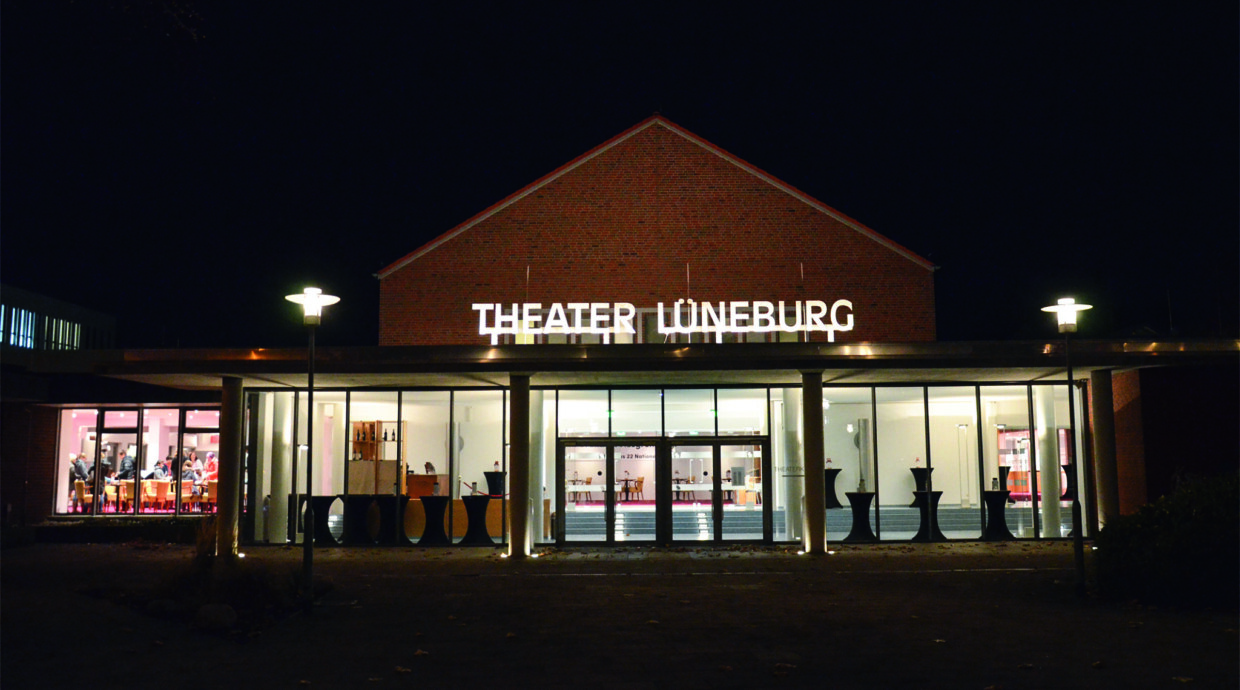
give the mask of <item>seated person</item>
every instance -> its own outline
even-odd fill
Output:
[[[218,479],[218,461],[214,452],[207,452],[207,459],[203,469],[202,474],[207,481]]]

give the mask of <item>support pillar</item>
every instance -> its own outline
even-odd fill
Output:
[[[530,374],[511,374],[510,379],[509,456],[510,482],[510,499],[508,503],[509,558],[524,559],[530,554],[529,525],[530,473]]]
[[[267,518],[271,543],[286,544],[290,538],[288,507],[290,490],[292,457],[294,445],[293,430],[293,394],[289,392],[279,392],[273,395],[272,414],[271,467],[269,474],[270,480],[270,492]]]
[[[223,559],[232,559],[237,556],[241,476],[242,471],[243,403],[242,378],[228,376],[223,378],[223,387],[219,425],[220,432],[216,518],[216,557]]]
[[[822,371],[802,372],[802,397],[805,486],[805,537],[804,548],[807,553],[820,556],[826,552],[825,531],[825,494]]]
[[[1104,525],[1112,518],[1120,515],[1119,490],[1116,454],[1115,420],[1111,371],[1099,370],[1091,373],[1090,383],[1091,399],[1091,425],[1093,433],[1093,454],[1097,491],[1096,504],[1100,523]]]

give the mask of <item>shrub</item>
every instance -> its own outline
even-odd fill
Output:
[[[1099,589],[1103,595],[1112,598],[1134,598],[1144,602],[1236,609],[1240,603],[1240,489],[1240,473],[1225,476],[1191,480],[1184,483],[1172,494],[1141,508],[1137,513],[1110,519],[1096,539]]]

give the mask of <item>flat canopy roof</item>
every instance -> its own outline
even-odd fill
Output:
[[[1020,382],[1065,380],[1066,371],[1063,340],[1040,342],[866,343],[832,344],[806,343],[459,346],[316,348],[315,388],[386,388],[508,386],[510,373],[530,374],[533,387],[591,386],[799,385],[801,371],[823,371],[825,385]],[[298,349],[148,350],[43,353],[30,357],[30,372],[87,374],[185,390],[221,389],[223,377],[240,377],[247,388],[304,388],[307,383],[307,349]],[[1179,341],[1071,341],[1073,376],[1079,379],[1098,369],[1124,370],[1145,367],[1217,363],[1240,357],[1240,340]]]

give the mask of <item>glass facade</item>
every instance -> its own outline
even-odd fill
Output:
[[[534,543],[601,544],[796,542],[804,538],[804,418],[800,387],[535,389],[530,398],[530,529]],[[303,391],[250,391],[246,478],[253,484],[244,539],[265,543],[296,543],[306,531],[302,518],[308,496],[316,498],[316,538],[329,543],[503,543],[509,492],[508,393],[502,388],[460,390],[316,390],[313,425]],[[827,541],[844,541],[868,533],[883,541],[1069,537],[1072,531],[1071,502],[1077,486],[1084,486],[1085,463],[1075,462],[1069,435],[1068,387],[1061,384],[824,386],[822,419]],[[152,407],[117,409],[64,408],[60,415],[55,513],[87,515],[196,515],[216,510],[220,410]],[[312,474],[307,478],[307,452],[313,452]],[[1077,453],[1083,447],[1078,422]]]
[[[52,506],[55,513],[94,515],[155,515],[212,513],[216,510],[219,442],[219,411],[214,409],[154,408],[103,410],[76,408],[61,410],[57,442],[59,463],[57,472],[65,481],[57,482]]]

